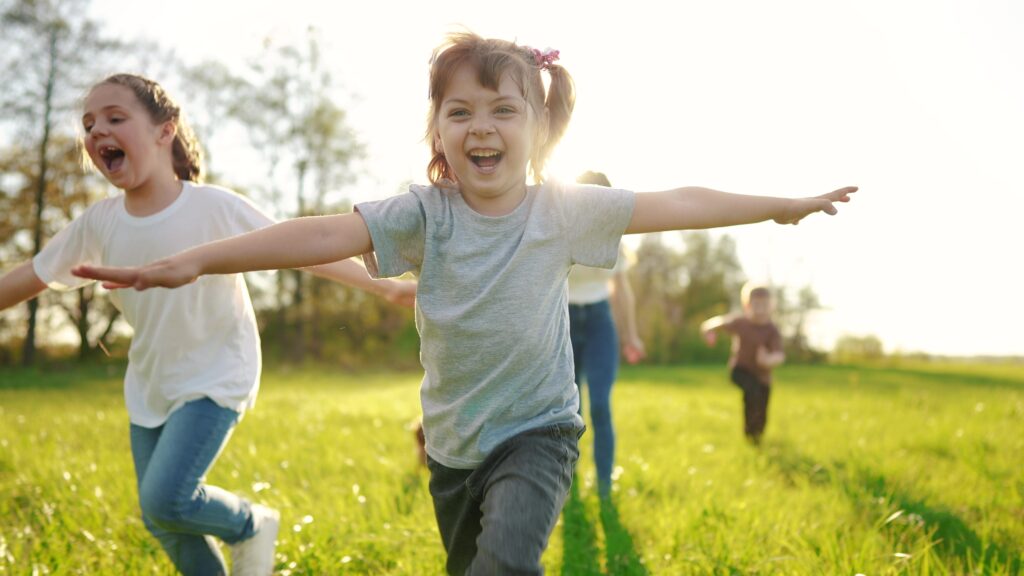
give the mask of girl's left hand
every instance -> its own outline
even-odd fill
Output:
[[[643,342],[638,338],[634,338],[624,343],[622,349],[624,357],[629,364],[635,364],[642,360],[647,356]]]
[[[858,187],[848,186],[829,193],[814,197],[795,199],[791,200],[783,214],[773,220],[780,224],[798,224],[805,216],[821,211],[831,215],[837,214],[837,210],[833,204],[837,202],[850,202],[850,194],[857,191]]]

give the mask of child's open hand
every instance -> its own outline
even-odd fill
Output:
[[[849,186],[819,196],[792,200],[782,216],[777,217],[773,220],[780,224],[798,224],[801,219],[813,213],[821,211],[831,215],[837,214],[837,210],[833,204],[837,202],[850,202],[850,194],[857,191],[859,187]]]
[[[101,281],[104,288],[112,289],[133,288],[139,291],[154,287],[175,288],[195,281],[200,273],[197,266],[179,262],[172,257],[154,262],[142,267],[114,267],[81,265],[72,269],[72,274],[80,277]]]

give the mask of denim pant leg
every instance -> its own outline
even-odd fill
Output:
[[[594,432],[594,454],[599,490],[606,490],[610,487],[612,470],[614,465],[615,437],[610,404],[611,389],[616,377],[619,364],[618,336],[608,300],[592,304],[570,306],[570,332],[573,348],[577,383],[582,390],[581,382],[585,381],[588,391],[590,417]]]
[[[448,556],[447,569],[449,574],[488,575],[494,574],[525,575],[542,574],[541,558],[570,488],[573,467],[578,456],[578,438],[583,431],[570,423],[528,431],[512,438],[497,447],[476,470],[455,470],[447,468],[432,460],[428,462],[431,473],[430,488],[440,531]]]
[[[227,574],[226,566],[214,537],[233,543],[252,536],[252,526],[249,502],[217,487],[204,485],[205,476],[222,450],[239,418],[239,413],[219,406],[211,400],[204,398],[186,404],[172,414],[161,427],[147,428],[131,425],[131,442],[144,524],[159,541],[179,571],[186,575]]]

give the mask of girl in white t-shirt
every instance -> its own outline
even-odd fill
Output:
[[[618,257],[614,268],[610,269],[585,266],[573,266],[568,277],[568,302],[575,380],[581,392],[585,383],[588,393],[590,420],[593,431],[594,458],[596,467],[598,492],[601,497],[608,497],[611,491],[615,449],[615,435],[611,410],[611,390],[617,375],[620,350],[629,363],[636,363],[646,355],[644,345],[638,334],[635,317],[635,303],[627,275],[627,258],[620,243]],[[586,172],[577,179],[577,183],[612,187],[606,176],[599,172]],[[582,417],[582,401],[579,411]]]
[[[278,512],[203,482],[244,411],[254,405],[261,369],[260,340],[245,281],[241,273],[206,277],[184,289],[112,293],[113,300],[134,330],[125,382],[125,399],[131,423],[131,445],[144,521],[182,574],[225,574],[227,569],[213,536],[231,545],[234,574],[271,574],[278,521]],[[125,194],[98,202],[58,233],[34,259],[0,278],[0,310],[33,297],[48,287],[60,290],[74,289],[88,282],[69,273],[79,264],[139,265],[211,241],[233,236],[272,224],[273,220],[244,198],[227,189],[197,184],[202,172],[200,150],[179,109],[158,84],[136,75],[118,74],[95,85],[85,99],[82,120],[85,150],[95,167]],[[416,292],[413,282],[374,281],[360,264],[346,260],[308,269],[318,275],[380,294],[392,301],[411,305]]]

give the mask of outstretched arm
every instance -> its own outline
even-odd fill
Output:
[[[25,261],[0,278],[0,311],[34,297],[47,288],[46,284],[36,275],[31,261]]]
[[[625,271],[620,271],[613,276],[614,287],[611,302],[619,334],[620,344],[623,354],[629,364],[635,364],[647,356],[644,345],[638,334],[635,310],[635,298]]]
[[[701,324],[700,329],[702,335],[709,346],[714,346],[717,340],[717,332],[727,324],[729,320],[726,316],[719,315],[706,320]]]
[[[852,193],[856,192],[857,187],[845,187],[820,196],[794,199],[733,194],[700,187],[687,187],[669,191],[637,194],[632,219],[626,229],[626,234],[688,229],[702,229],[752,223],[773,220],[781,224],[796,224],[803,218],[813,213],[821,211],[831,215],[837,213],[834,202],[848,202]]]
[[[352,258],[318,266],[309,267],[302,269],[319,277],[363,290],[381,297],[394,304],[407,307],[414,307],[417,282],[407,280],[375,279],[370,276],[365,267]]]
[[[340,215],[308,217],[289,220],[245,234],[205,244],[138,268],[79,266],[72,271],[77,276],[101,280],[107,288],[133,287],[139,290],[157,286],[173,288],[195,281],[200,275],[237,273],[250,271],[308,267],[339,261],[372,250],[372,241],[362,217],[355,212]]]

